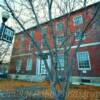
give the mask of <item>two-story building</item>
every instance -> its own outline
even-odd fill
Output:
[[[70,57],[73,57],[73,54],[78,43],[84,30],[84,25],[87,25],[95,15],[96,15],[94,19],[89,26],[88,26],[82,39],[83,41],[77,53],[76,59],[75,60],[76,64],[72,67],[72,71],[71,82],[74,83],[79,83],[83,82],[93,84],[99,84],[100,86],[100,12],[97,12],[98,7],[100,11],[100,2],[87,6],[84,10],[84,8],[74,11],[70,14],[69,23],[67,26],[67,28],[70,32],[75,38],[73,45],[71,48]],[[34,45],[27,35],[28,34],[30,34],[37,42],[42,51],[46,56],[47,62],[50,68],[52,67],[51,60],[48,49],[46,48],[45,43],[41,35],[43,33],[46,34],[47,37],[50,45],[50,48],[53,49],[54,47],[53,38],[52,40],[52,35],[50,27],[50,23],[49,21],[41,24],[42,28],[42,32],[36,27],[33,27],[29,29],[28,28],[26,32],[22,32],[16,33],[16,34],[13,51],[12,54],[11,62],[9,68],[9,76],[13,78],[13,79],[16,78],[24,80],[35,81],[39,81],[45,79],[44,75],[47,74],[43,60],[37,56],[37,57],[32,53],[37,53],[36,49]],[[62,43],[64,40],[64,33],[66,30],[66,19],[68,15],[68,14],[65,15],[58,18],[53,19],[54,27],[55,27],[56,39],[57,37],[56,42],[58,46],[59,47]],[[63,48],[59,48],[61,49],[60,52],[58,56],[59,62],[62,66],[58,66],[58,70],[64,70],[64,61]]]

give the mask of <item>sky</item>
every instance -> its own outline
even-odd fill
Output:
[[[2,12],[2,8],[0,8],[0,24],[2,21],[2,14],[1,16]],[[3,4],[3,0],[0,0],[0,4]]]

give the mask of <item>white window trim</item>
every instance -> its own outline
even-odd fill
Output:
[[[90,66],[89,68],[79,68],[79,64],[78,55],[79,52],[77,52],[77,58],[78,66],[78,70],[84,70],[82,71],[91,70],[91,64],[90,61],[89,52],[87,51],[83,51],[81,52],[86,52],[88,55],[89,66]]]
[[[75,24],[75,18],[77,17],[81,17],[83,22],[83,16],[81,15],[77,15],[73,17],[73,20],[74,26],[81,25],[79,24]],[[84,22],[80,23],[83,24],[83,23]]]

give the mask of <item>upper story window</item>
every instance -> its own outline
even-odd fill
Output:
[[[30,34],[31,37],[34,38],[34,32],[33,30]]]
[[[63,54],[59,54],[57,57],[57,69],[60,70],[64,70],[64,55]]]
[[[29,48],[30,51],[33,47],[34,46],[32,41],[30,41]]]
[[[57,45],[61,45],[64,41],[64,35],[61,35],[57,36],[57,37],[56,41]]]
[[[79,70],[90,70],[91,69],[90,62],[89,53],[87,52],[78,52],[77,55],[78,67]]]
[[[83,18],[80,14],[80,16],[75,16],[73,19],[74,25],[78,25],[83,24]]]
[[[22,60],[18,59],[16,61],[16,70],[18,73],[21,69]]]
[[[27,71],[31,71],[32,69],[32,58],[28,58],[27,60],[27,64],[26,69]]]
[[[21,34],[21,41],[24,41],[25,39],[25,34]]]
[[[85,35],[84,35],[82,30],[77,30],[75,33],[75,40],[77,41],[81,40],[82,37],[82,40],[85,39]],[[84,36],[82,36],[83,33]]]
[[[42,27],[41,32],[42,32],[42,36],[43,35],[47,34],[48,30],[48,28],[46,27]]]
[[[64,28],[64,23],[60,22],[57,24],[57,31],[62,31]]]
[[[43,47],[46,47],[47,45],[46,40],[44,39],[42,39],[42,43]]]

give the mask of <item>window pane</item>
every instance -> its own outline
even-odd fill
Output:
[[[43,74],[47,74],[47,69],[46,71],[44,60],[43,61],[44,58],[47,62],[49,67],[49,59],[48,55],[49,57],[48,53],[43,53],[41,56],[43,59],[40,59],[40,73]]]
[[[33,30],[30,34],[31,37],[34,38],[34,33]]]
[[[32,70],[32,58],[28,58],[27,61],[26,71],[27,70]]]
[[[59,70],[63,70],[64,68],[64,55],[60,54],[57,56],[57,69]]]
[[[21,65],[22,61],[20,60],[16,60],[16,68],[17,72],[19,72],[21,68]]]
[[[79,41],[81,38],[82,37],[82,39],[85,39],[85,35],[83,36],[82,36],[83,32],[82,30],[77,30],[75,34],[75,37],[76,41]]]
[[[29,48],[30,51],[33,47],[33,43],[34,42],[30,41]]]
[[[42,39],[42,44],[45,48],[47,46],[46,41],[47,40]]]
[[[57,36],[56,43],[57,41],[57,45],[61,45],[62,44],[64,40],[64,36],[62,34],[61,36]]]
[[[40,65],[41,66],[40,73],[43,74],[47,74],[47,73],[44,62],[41,58]]]
[[[78,52],[77,54],[78,66],[79,68],[83,68],[86,69],[84,68],[88,69],[86,68],[90,69],[89,56],[88,52]]]
[[[75,16],[73,20],[75,25],[79,25],[83,23],[83,19],[82,16]]]
[[[21,41],[24,41],[25,39],[25,34],[21,34]]]
[[[43,27],[41,30],[41,31],[43,35],[47,33],[48,31],[47,27]]]
[[[61,22],[57,24],[57,29],[58,31],[62,31],[64,28],[64,24]]]

